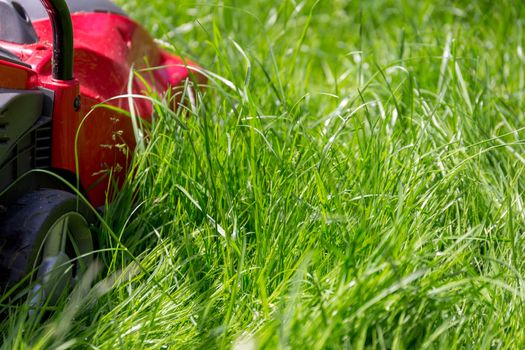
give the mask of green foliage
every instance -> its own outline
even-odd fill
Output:
[[[109,228],[101,231],[102,282],[68,299],[47,321],[35,319],[24,304],[16,306],[0,326],[5,348],[91,348],[95,349],[234,348],[352,349],[371,348],[523,348],[525,344],[524,234],[525,146],[523,22],[525,7],[518,1],[433,1],[429,0],[323,1],[201,1],[131,0],[120,3],[170,50],[200,63],[210,74],[207,88],[175,113],[188,127],[176,122],[165,96],[150,96],[164,103],[157,106],[149,144],[136,158],[130,182],[104,216]]]

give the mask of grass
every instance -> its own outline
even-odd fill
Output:
[[[525,58],[523,51],[525,7],[519,1],[344,0],[322,1],[204,1],[128,0],[120,3],[166,46],[215,73],[195,104],[176,111],[188,129],[175,123],[165,104],[157,107],[149,144],[136,156],[134,176],[104,217],[108,226],[100,231],[102,268],[94,288],[78,288],[47,321],[31,315],[26,305],[17,305],[0,325],[4,348],[70,348],[115,349],[219,348],[230,349],[285,348],[301,349],[518,348],[525,347],[525,216],[524,212],[525,164],[524,124]]]

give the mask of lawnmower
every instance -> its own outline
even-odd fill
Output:
[[[128,17],[123,10],[108,0],[0,0],[0,289],[5,292],[31,282],[30,298],[52,303],[81,276],[92,259],[94,247],[92,224],[93,211],[81,198],[87,198],[94,209],[109,203],[124,180],[137,142],[135,115],[149,121],[154,110],[149,99],[131,98],[113,98],[120,95],[138,95],[151,90],[170,96],[188,81],[201,79],[192,75],[195,65],[160,48],[145,29]],[[146,73],[139,76],[132,73],[142,68]]]

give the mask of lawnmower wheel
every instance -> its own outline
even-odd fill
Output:
[[[86,269],[92,260],[93,246],[93,239],[89,224],[93,222],[88,206],[76,196],[66,191],[50,189],[42,189],[23,195],[13,203],[6,206],[0,216],[0,289],[5,291],[18,284],[27,276],[31,286],[29,298],[32,305],[54,305],[65,291],[69,290]],[[22,287],[28,285],[21,282]]]

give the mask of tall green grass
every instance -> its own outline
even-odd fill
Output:
[[[235,348],[351,349],[372,348],[523,348],[525,344],[525,235],[524,192],[525,148],[523,21],[525,8],[519,1],[434,1],[428,0],[322,1],[200,1],[120,1],[131,16],[141,21],[166,48],[200,63],[209,73],[208,87],[172,114],[162,96],[150,96],[164,102],[156,109],[148,143],[136,157],[130,181],[104,215],[108,226],[100,231],[102,267],[93,288],[80,288],[47,320],[33,317],[25,305],[17,305],[0,329],[5,348],[85,348],[100,349]]]

